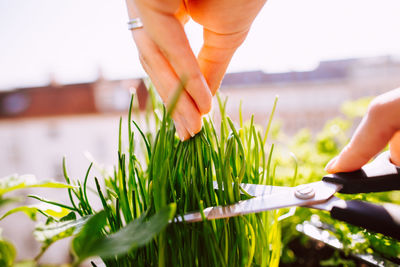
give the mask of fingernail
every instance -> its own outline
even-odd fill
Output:
[[[184,142],[185,140],[184,135],[185,137],[185,135],[182,130],[183,129],[179,129],[178,134],[178,136],[181,142]]]
[[[329,161],[325,168],[325,171],[329,173],[333,172],[334,171],[334,167],[337,161],[338,156],[335,157]]]
[[[184,134],[181,127],[176,123],[175,124],[175,128],[179,138],[182,142],[185,141],[184,136]]]
[[[189,126],[190,125],[187,120],[185,116],[181,116],[181,120],[184,122],[185,126]],[[195,135],[195,133],[191,130],[186,128],[186,129],[191,137],[194,137]]]

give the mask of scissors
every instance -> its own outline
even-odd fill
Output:
[[[347,222],[354,225],[395,238],[400,240],[400,206],[392,204],[377,205],[372,203],[355,200],[343,200],[335,196],[334,193],[354,194],[400,190],[400,167],[393,165],[390,161],[389,152],[381,154],[372,162],[353,172],[330,174],[323,177],[321,181],[301,185],[294,187],[286,187],[250,184],[241,184],[241,188],[254,198],[240,201],[232,205],[209,207],[200,212],[192,212],[176,218],[175,221],[182,222],[197,222],[205,220],[221,219],[288,207],[299,206],[329,211],[332,218]],[[214,181],[214,189],[218,189],[218,184]]]

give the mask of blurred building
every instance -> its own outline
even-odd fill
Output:
[[[82,179],[90,162],[84,155],[84,151],[89,151],[98,162],[108,165],[114,164],[117,159],[118,126],[120,116],[124,117],[124,128],[131,92],[135,90],[138,101],[136,109],[144,110],[148,92],[142,79],[134,79],[110,81],[101,77],[96,81],[87,83],[62,85],[53,80],[47,86],[31,88],[22,88],[0,93],[0,177],[15,173],[33,173],[39,178],[49,178],[62,179],[62,157],[66,155],[69,177]],[[227,111],[234,119],[238,120],[238,106],[243,102],[243,118],[249,118],[254,113],[256,122],[266,124],[276,94],[280,95],[275,118],[282,120],[284,130],[288,133],[292,133],[301,128],[306,127],[316,130],[320,129],[326,121],[340,113],[340,105],[345,101],[367,96],[374,96],[400,86],[400,61],[390,57],[379,57],[363,59],[351,59],[323,62],[314,70],[305,72],[269,73],[258,71],[226,74],[220,91],[229,97]],[[4,236],[12,241],[18,246],[19,258],[31,258],[38,253],[39,248],[30,234],[33,227],[23,215],[16,215],[0,222],[0,228],[4,228]],[[63,262],[68,255],[67,250],[61,249],[62,253],[45,253],[45,260],[52,262]],[[67,201],[67,194],[54,193],[47,198]]]
[[[0,176],[16,172],[23,173],[34,173],[41,178],[59,177],[61,173],[61,161],[65,152],[69,161],[73,161],[76,156],[80,158],[83,150],[90,150],[99,160],[110,161],[109,155],[114,151],[117,140],[119,117],[126,116],[129,105],[131,92],[135,91],[138,101],[135,108],[144,109],[147,98],[147,90],[142,79],[115,81],[110,81],[100,78],[96,82],[87,83],[60,85],[53,81],[47,86],[31,88],[22,88],[11,91],[0,93],[0,152]]]
[[[256,122],[265,124],[273,105],[275,96],[279,95],[278,103],[275,118],[282,121],[284,130],[289,133],[293,133],[302,128],[306,127],[315,130],[319,130],[327,120],[340,114],[340,107],[343,102],[369,96],[375,96],[400,86],[400,60],[388,56],[382,57],[359,59],[349,59],[333,61],[321,62],[315,70],[304,72],[293,72],[269,74],[259,71],[227,74],[224,79],[220,91],[229,97],[227,106],[228,112],[237,120],[237,108],[242,100],[244,117],[249,117],[254,113]]]
[[[119,117],[127,115],[131,92],[134,91],[138,100],[137,109],[144,110],[147,99],[147,91],[142,79],[116,80],[107,80],[100,76],[95,82],[62,85],[53,80],[46,87],[22,88],[0,93],[0,177],[12,173],[34,173],[40,178],[61,177],[61,163],[64,153],[71,166],[71,173],[78,175],[83,173],[88,162],[83,156],[83,151],[90,151],[99,162],[110,164],[115,162]],[[220,91],[229,97],[227,107],[228,113],[234,119],[238,120],[238,109],[241,100],[245,119],[254,114],[256,123],[266,124],[275,96],[279,94],[279,99],[275,119],[282,121],[284,131],[290,134],[304,127],[319,130],[327,120],[340,114],[340,106],[345,101],[367,96],[374,96],[400,86],[400,60],[386,56],[377,58],[350,59],[322,62],[313,71],[278,73],[265,73],[261,71],[230,73],[225,76]]]
[[[88,83],[61,85],[53,81],[47,86],[31,88],[22,88],[11,91],[0,93],[0,178],[14,173],[23,174],[33,174],[39,179],[52,179],[63,181],[62,174],[62,158],[66,156],[68,175],[73,179],[82,179],[90,163],[84,152],[88,150],[97,162],[110,165],[116,162],[117,156],[119,117],[123,117],[126,126],[126,117],[132,90],[136,93],[135,109],[144,109],[148,93],[143,81],[139,79],[116,81],[110,81],[100,78],[96,81]],[[39,244],[34,240],[32,233],[35,224],[28,219],[26,215],[19,213],[6,218],[0,222],[0,227],[3,231],[3,236],[14,243],[18,249],[18,259],[31,259],[39,253],[40,249]],[[68,240],[53,245],[44,255],[42,260],[47,263],[60,263],[67,262],[69,257]],[[47,190],[30,189],[20,193],[24,195],[31,194],[37,194],[50,199],[68,203],[68,196],[65,190],[61,189]],[[100,177],[97,165],[90,174]],[[38,202],[29,198],[24,205]],[[87,183],[94,188],[93,178]]]

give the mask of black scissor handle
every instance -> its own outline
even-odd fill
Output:
[[[380,192],[396,190],[400,190],[400,167],[396,166],[390,162],[390,157],[388,152],[383,152],[374,160],[364,166],[359,170],[351,172],[331,174],[324,176],[322,180],[328,182],[343,185],[342,189],[338,192],[348,194]]]
[[[378,205],[376,204],[354,200],[350,201],[346,201],[346,206],[333,206],[331,213],[331,217],[360,227],[392,237],[400,241],[400,206],[391,204]]]

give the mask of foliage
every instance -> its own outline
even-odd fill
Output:
[[[71,186],[72,185],[67,185],[63,183],[60,183],[46,180],[38,181],[34,175],[11,175],[0,179],[0,196],[4,195],[5,193],[13,191],[18,189],[22,189],[38,187],[49,188],[70,188]]]
[[[19,202],[22,198],[10,197],[4,197],[4,194],[17,190],[29,188],[41,187],[48,188],[69,188],[72,186],[61,183],[50,181],[37,181],[36,177],[32,175],[18,175],[14,174],[0,179],[0,209],[11,203]],[[64,216],[65,210],[55,210],[45,205],[38,205],[34,206],[21,206],[10,210],[1,216],[0,220],[4,219],[7,216],[16,212],[23,212],[28,215],[31,219],[36,220],[36,214],[39,212],[48,217],[51,216]],[[9,241],[5,240],[0,236],[0,266],[13,266],[16,255],[16,251],[13,245]]]
[[[320,264],[322,266],[331,266],[329,267],[337,266],[350,267],[354,267],[356,266],[354,262],[350,260],[342,259],[339,254],[338,251],[335,251],[334,256],[327,260],[321,261]]]
[[[358,116],[365,114],[370,99],[363,99],[353,102],[346,102],[341,109],[345,112],[346,116],[328,121],[319,133],[312,135],[310,131],[306,129],[301,130],[294,136],[290,138],[286,138],[282,133],[277,137],[281,144],[287,144],[287,148],[279,149],[275,158],[276,162],[273,164],[278,164],[282,167],[277,169],[277,184],[287,184],[287,180],[292,176],[293,168],[293,159],[284,153],[278,153],[289,150],[296,155],[298,167],[298,174],[296,180],[296,185],[320,180],[326,174],[324,168],[328,161],[338,154],[344,146],[349,140],[349,131],[354,123]],[[292,234],[283,236],[282,243],[287,244],[300,235],[295,228],[297,224],[309,219],[312,214],[317,214],[323,222],[332,226],[331,233],[335,235],[343,245],[346,253],[379,253],[388,258],[400,258],[400,245],[397,241],[379,234],[369,232],[365,230],[340,221],[332,219],[329,214],[325,212],[312,210],[307,208],[298,208],[293,216],[283,222],[282,231],[286,233],[290,232]],[[382,193],[375,193],[351,195],[340,195],[341,198],[359,199],[372,202],[388,202],[400,204],[400,195],[396,192],[384,192]],[[295,260],[295,255],[285,246],[283,253],[282,261],[289,262]]]
[[[40,213],[46,216],[47,217],[52,217],[61,218],[65,216],[69,213],[69,210],[64,208],[59,207],[55,207],[51,205],[43,203],[27,206],[19,206],[12,209],[3,214],[0,220],[14,213],[18,212],[22,212],[26,214],[29,218],[35,221],[36,221],[37,214]]]
[[[84,226],[82,230],[72,241],[72,248],[77,258],[81,261],[91,256],[99,256],[106,259],[126,254],[128,252],[138,247],[145,245],[153,239],[160,231],[164,229],[169,222],[174,217],[176,207],[174,203],[163,208],[148,220],[146,221],[144,216],[132,221],[123,228],[115,233],[114,233],[105,237],[101,230],[102,230],[106,224],[106,215],[104,211],[97,214],[90,218],[88,222]]]
[[[1,237],[1,231],[0,233],[0,266],[12,266],[16,256],[16,251],[14,247],[9,241],[5,240]]]
[[[366,98],[361,98],[357,100],[353,101],[348,101],[344,102],[341,108],[342,113],[346,115],[348,118],[353,119],[355,118],[364,116],[365,113],[366,115],[366,111],[372,99],[371,97],[364,97]]]

